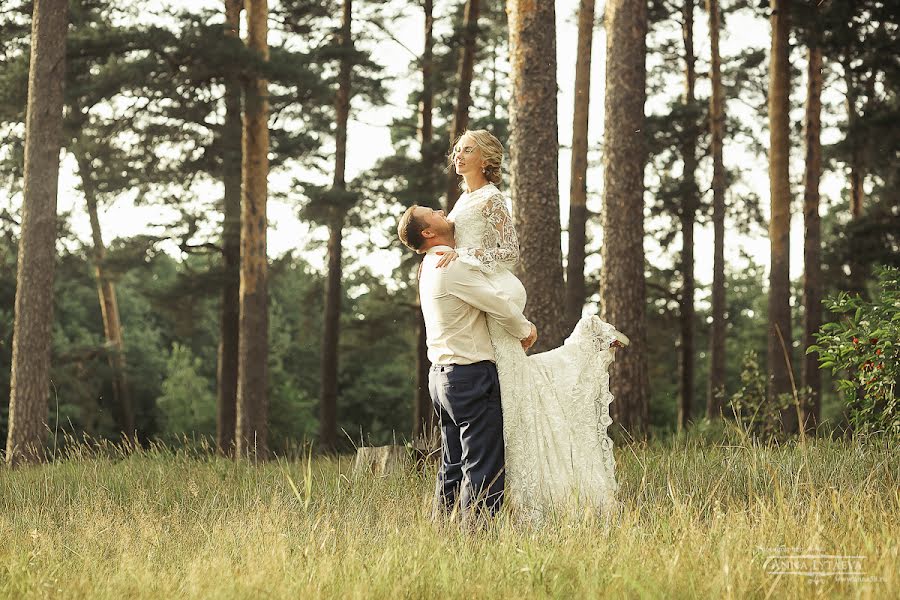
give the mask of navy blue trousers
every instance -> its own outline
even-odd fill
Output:
[[[495,364],[489,360],[469,365],[432,365],[429,375],[429,389],[440,424],[442,436],[442,461],[438,474],[436,490],[436,507],[450,513],[457,503],[464,516],[487,513],[493,516],[502,504],[504,484],[504,457],[503,426],[499,379]]]

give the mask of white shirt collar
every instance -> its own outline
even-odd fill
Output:
[[[433,254],[439,251],[445,252],[455,250],[452,247],[444,245],[438,245],[429,248],[426,252],[426,254]]]

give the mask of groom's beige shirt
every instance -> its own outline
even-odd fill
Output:
[[[495,357],[486,321],[485,314],[495,318],[501,326],[518,339],[525,339],[531,332],[531,324],[514,305],[506,293],[493,286],[483,272],[456,259],[443,268],[435,268],[441,257],[436,252],[453,250],[447,246],[435,246],[428,250],[423,261],[419,284],[420,301],[426,327],[428,356],[432,364],[444,365],[453,364],[470,364],[485,360],[495,361]]]

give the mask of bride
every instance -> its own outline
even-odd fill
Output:
[[[615,465],[612,442],[606,431],[612,421],[608,407],[613,399],[609,386],[608,368],[614,357],[614,348],[628,344],[628,339],[611,325],[592,315],[581,319],[562,347],[527,357],[521,343],[490,317],[488,321],[500,381],[505,450],[506,494],[515,511],[526,520],[540,521],[549,509],[559,508],[608,513],[616,506]],[[486,130],[465,131],[449,154],[450,165],[461,177],[464,191],[447,218],[454,223],[456,250],[443,253],[437,269],[457,259],[488,273],[493,284],[508,292],[521,310],[526,304],[526,289],[511,272],[519,257],[517,236],[504,194],[496,187],[499,183],[504,150],[499,140]]]

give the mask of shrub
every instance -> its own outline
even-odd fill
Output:
[[[900,435],[900,417],[894,392],[898,371],[898,345],[900,341],[900,268],[883,268],[878,271],[879,290],[871,300],[865,300],[858,295],[841,292],[823,301],[827,308],[839,316],[835,321],[824,324],[817,335],[817,344],[810,346],[806,353],[819,352],[820,368],[830,368],[833,374],[840,374],[836,385],[847,402],[849,421],[857,431],[868,433],[883,432]]]
[[[775,402],[770,402],[767,395],[766,374],[760,366],[756,351],[746,351],[742,357],[741,388],[731,397],[731,405],[736,419],[744,429],[755,436],[767,441],[783,438],[782,412],[793,404],[791,394],[782,394],[777,397]]]

